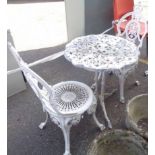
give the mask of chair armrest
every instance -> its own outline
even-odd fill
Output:
[[[104,31],[104,32],[101,33],[104,34],[105,34],[115,28],[113,27],[118,24],[119,20],[113,20],[112,22],[112,26]]]
[[[112,26],[100,34],[105,34],[110,31],[114,28],[114,25],[112,25]]]

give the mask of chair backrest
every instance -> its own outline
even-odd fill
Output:
[[[129,12],[132,12],[133,10],[134,5],[134,1],[132,0],[113,0],[113,4],[114,16],[114,20],[120,19],[123,15]]]
[[[141,48],[142,46],[143,40],[147,33],[147,22],[145,21],[142,22],[138,20],[141,18],[136,18],[140,16],[136,16],[134,12],[130,12],[126,14],[118,21],[117,26],[117,32],[118,32],[117,36],[124,37],[128,40],[133,42],[137,44],[138,48]],[[123,23],[127,20],[125,19],[129,16],[131,16],[131,18],[128,22],[125,27],[125,29],[126,30],[122,31],[122,23]]]
[[[114,21],[115,21],[119,20],[122,16],[129,12],[132,12],[133,10],[134,5],[134,1],[132,0],[113,0],[113,7]],[[114,31],[117,32],[117,28],[115,24],[114,25]],[[128,16],[127,19],[129,19],[132,17]]]
[[[52,92],[52,87],[38,75],[35,72],[29,68],[27,63],[25,63],[16,50],[9,41],[8,46],[8,47],[10,51],[15,58],[19,66],[23,72],[26,79],[29,84],[35,93],[36,95],[41,101],[43,105],[43,107],[45,103],[49,103],[50,99],[51,101],[53,90]]]

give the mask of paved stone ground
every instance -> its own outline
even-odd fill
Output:
[[[49,120],[45,129],[41,131],[38,127],[39,123],[44,120],[45,116],[46,115],[42,112],[42,108],[40,102],[34,94],[28,85],[26,90],[13,96],[8,99],[8,155],[62,155],[64,151],[64,140],[62,132],[57,126]],[[35,71],[50,84],[54,84],[61,81],[70,80],[75,80],[83,82],[89,85],[91,85],[93,81],[94,73],[83,70],[85,69],[76,68],[69,63],[63,56],[54,61],[46,63],[33,67],[34,72]],[[94,123],[92,117],[86,114],[79,124],[71,128],[71,151],[73,155],[86,155],[88,147],[91,142],[100,132]],[[107,112],[112,123],[114,128],[121,129],[125,129],[125,108],[126,104],[121,104],[119,101],[119,92],[117,91],[114,95],[110,97],[105,100]],[[133,85],[133,77],[129,76],[126,82],[125,89],[125,93],[126,101],[139,94],[146,93],[148,87],[147,83],[147,79],[144,75],[144,71],[147,69],[147,65],[140,63],[137,70],[136,75],[137,79],[142,83],[138,87]],[[56,47],[44,49],[28,51],[20,53],[24,60],[29,63],[49,55],[53,53],[58,51],[63,50],[65,45],[61,45]],[[107,75],[106,82],[106,90],[109,91],[114,88],[118,87],[118,79],[114,76]],[[105,121],[100,105],[98,105],[97,114],[97,118],[104,123]]]

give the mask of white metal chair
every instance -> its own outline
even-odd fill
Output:
[[[95,121],[98,126],[102,130],[106,127],[98,121],[95,114],[96,109],[96,105],[97,105],[95,96],[94,96],[92,91],[87,85],[80,82],[75,81],[71,81],[61,82],[52,86],[50,85],[45,81],[38,75],[28,67],[28,64],[24,62],[17,52],[15,48],[9,43],[8,42],[8,47],[18,63],[21,70],[22,70],[27,81],[35,93],[42,103],[43,111],[46,112],[46,117],[45,121],[40,124],[38,128],[42,129],[44,128],[46,124],[48,119],[48,115],[50,116],[51,120],[61,128],[63,132],[65,141],[65,151],[64,155],[71,155],[70,150],[70,130],[71,126],[77,124],[80,120],[84,112],[86,111],[90,114],[93,114],[93,117]]]
[[[126,14],[118,21],[117,28],[118,33],[117,36],[124,37],[128,40],[136,44],[138,49],[140,49],[142,47],[144,38],[146,36],[147,32],[147,22],[145,21],[141,21],[141,19],[140,12],[138,12],[140,8],[135,8],[134,11]],[[124,101],[124,83],[126,76],[127,78],[128,73],[135,71],[135,70],[137,66],[133,66],[131,67],[121,71],[121,74],[119,74],[120,88],[120,95],[121,101],[125,102]],[[131,16],[131,20],[127,23],[124,31],[121,31],[121,24],[125,21],[127,17],[128,17]],[[140,83],[139,81],[135,80],[136,81],[136,85],[139,85]],[[137,63],[138,65],[138,62]]]
[[[139,6],[135,6],[133,12],[130,12],[124,15],[119,19],[121,20],[113,21],[112,23],[112,27],[104,31],[103,34],[107,33],[108,32],[112,29],[113,29],[116,24],[117,32],[116,36],[123,37],[132,42],[136,44],[138,49],[140,49],[142,46],[144,38],[148,32],[147,31],[147,22],[145,21],[141,21],[141,13],[140,15],[141,7]],[[120,89],[120,100],[123,104],[125,102],[124,93],[124,84],[125,80],[130,72],[134,72],[137,66],[137,65],[133,64],[133,66],[128,66],[122,69],[113,72],[119,77]],[[125,22],[125,28],[123,32],[122,30],[122,24],[124,24]],[[140,84],[139,81],[135,80],[136,81],[135,84],[138,85]],[[128,17],[131,17],[131,20],[130,20],[126,23]],[[136,63],[138,64],[138,62]]]

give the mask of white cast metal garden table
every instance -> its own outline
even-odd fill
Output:
[[[100,102],[103,109],[104,115],[108,123],[108,125],[111,129],[111,123],[107,115],[104,103],[104,94],[105,76],[105,72],[112,72],[116,74],[119,78],[120,80],[120,97],[123,101],[124,99],[124,92],[123,94],[124,88],[124,77],[135,68],[138,63],[138,60],[140,53],[136,45],[133,43],[123,38],[116,36],[104,34],[100,34],[96,35],[89,35],[76,38],[66,45],[65,53],[64,54],[65,58],[71,62],[74,66],[78,67],[83,68],[90,71],[94,71],[96,74],[95,82],[96,88],[95,92],[98,98],[98,73],[102,72],[101,73],[102,77],[101,86],[101,93]]]

